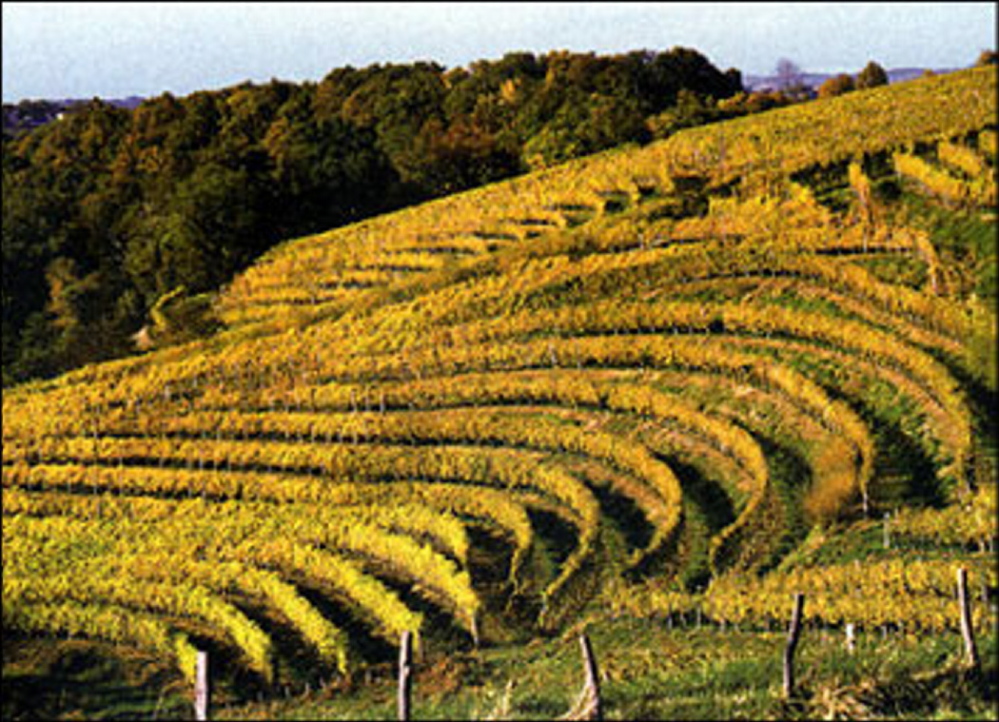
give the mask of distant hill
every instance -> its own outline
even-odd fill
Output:
[[[747,91],[757,91],[767,89],[777,89],[779,82],[778,75],[757,75],[745,74],[743,78],[743,84]],[[886,70],[890,83],[902,82],[914,79],[927,72],[927,68],[917,68],[907,67]],[[801,77],[804,84],[809,87],[816,88],[826,80],[839,73],[803,73]],[[953,69],[932,69],[931,72],[938,74],[953,72]],[[857,73],[852,73],[852,77],[856,78]]]
[[[89,101],[81,99],[67,99],[51,100],[44,99],[40,100],[23,100],[16,104],[8,103],[3,103],[3,133],[6,134],[37,127],[57,119],[60,115],[77,107],[86,105]],[[126,98],[102,100],[112,106],[130,110],[135,108],[145,99],[137,96],[130,96]]]

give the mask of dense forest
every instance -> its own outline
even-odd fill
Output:
[[[3,138],[3,380],[4,386],[135,351],[134,334],[149,322],[150,312],[163,298],[201,300],[279,240],[321,230],[542,167],[627,142],[646,142],[682,127],[745,111],[761,99],[745,97],[738,70],[720,71],[694,49],[603,56],[558,51],[539,56],[522,52],[452,70],[427,62],[335,68],[321,82],[249,84],[177,98],[167,92],[130,111],[96,99],[41,127]]]

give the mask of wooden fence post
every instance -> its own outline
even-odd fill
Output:
[[[585,679],[584,685],[579,698],[573,707],[562,719],[571,720],[602,720],[602,715],[598,673],[595,658],[587,635],[583,633],[579,638],[584,667]]]
[[[790,699],[794,693],[795,682],[793,665],[795,652],[799,639],[804,600],[804,595],[797,592],[794,596],[794,605],[788,635],[787,643],[784,650],[783,661],[783,689],[785,698]]]
[[[398,719],[403,722],[407,722],[410,718],[410,711],[412,678],[412,636],[410,630],[402,631],[399,660],[398,681]]]
[[[197,653],[196,670],[195,691],[195,719],[201,721],[208,719],[209,694],[208,661],[208,652],[199,650]]]
[[[471,619],[470,630],[473,642],[473,645],[476,650],[480,648],[480,638],[478,626],[478,619],[477,614],[472,614]]]
[[[849,653],[854,653],[856,648],[856,631],[854,623],[847,623],[845,628],[846,634],[846,647]]]
[[[967,581],[967,570],[962,567],[957,570],[958,595],[960,604],[960,614],[961,630],[964,642],[968,666],[975,670],[979,670],[980,662],[974,635],[970,596]]]

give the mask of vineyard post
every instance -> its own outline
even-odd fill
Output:
[[[974,637],[970,596],[967,581],[967,570],[961,566],[957,571],[958,594],[960,605],[960,614],[961,630],[964,641],[966,655],[969,667],[977,671],[980,665],[979,657]]]
[[[208,653],[199,649],[197,652],[196,671],[195,690],[195,718],[200,721],[208,719],[209,693],[208,668]]]
[[[890,532],[889,528],[890,518],[890,512],[886,511],[884,515],[883,538],[883,543],[884,549],[890,549]]]
[[[471,616],[471,632],[474,648],[478,649],[480,645],[480,639],[478,625],[478,615],[474,612]]]
[[[789,699],[793,696],[795,684],[793,664],[795,652],[799,641],[804,600],[804,594],[799,592],[794,594],[794,605],[788,633],[788,637],[783,656],[783,689],[785,698]]]
[[[398,681],[398,719],[403,722],[409,721],[412,683],[412,637],[410,629],[402,632],[399,660]]]
[[[584,667],[585,681],[580,696],[570,712],[563,719],[577,719],[598,720],[602,719],[602,715],[598,673],[595,659],[590,642],[586,633],[581,633],[579,638]]]
[[[91,467],[93,471],[91,474],[92,493],[96,495],[99,482],[98,473],[98,468],[96,462],[99,458],[99,447],[97,427],[97,421],[92,419],[91,422],[91,443],[93,463]]]
[[[846,647],[849,653],[854,653],[856,648],[856,632],[854,623],[846,623],[845,631],[846,633]]]

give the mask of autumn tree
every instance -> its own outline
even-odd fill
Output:
[[[857,77],[856,86],[858,90],[873,88],[879,86],[887,85],[889,81],[886,71],[877,62],[871,61],[861,70]]]
[[[824,98],[835,97],[854,90],[855,84],[852,76],[842,73],[829,78],[822,83],[817,90],[818,98]]]
[[[977,66],[983,66],[999,64],[999,54],[994,50],[983,50],[980,54],[975,64]]]

